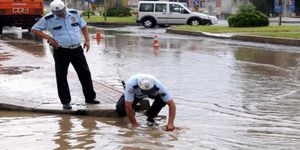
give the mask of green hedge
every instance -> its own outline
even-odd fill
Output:
[[[267,17],[262,13],[256,10],[255,6],[252,4],[248,4],[250,5],[241,5],[237,14],[231,15],[228,19],[229,27],[254,27],[267,26],[269,25],[269,21]]]
[[[114,17],[118,17],[131,16],[131,12],[130,14],[131,9],[129,8],[124,7],[121,7],[117,8],[109,8],[107,11],[107,16]]]
[[[95,12],[91,10],[86,10],[81,14],[84,16],[90,16],[95,15]]]

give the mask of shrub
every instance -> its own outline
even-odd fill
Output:
[[[246,5],[248,4],[240,5],[239,8],[238,13],[255,13],[257,11],[255,6],[254,5],[250,3],[251,4]]]
[[[90,16],[95,15],[94,11],[90,10],[86,10],[81,14],[84,16]]]
[[[256,10],[255,6],[253,4],[249,4],[247,5],[241,5],[237,14],[231,15],[228,19],[229,27],[254,27],[267,26],[269,25],[269,21],[267,17],[262,13]]]
[[[130,14],[131,9],[129,8],[124,7],[120,7],[118,8],[109,8],[107,11],[107,16],[118,17],[131,16],[131,12]]]

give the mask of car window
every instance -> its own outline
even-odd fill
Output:
[[[177,4],[170,4],[170,12],[183,13],[188,13],[183,7]]]
[[[140,6],[139,11],[142,12],[153,12],[154,8],[154,4],[143,3],[145,4],[140,4]]]
[[[166,12],[167,6],[166,4],[156,4],[155,8],[155,12]]]

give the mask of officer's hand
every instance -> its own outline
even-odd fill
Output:
[[[59,45],[58,44],[53,38],[49,38],[48,41],[49,43],[53,48],[54,49],[58,48]]]
[[[84,50],[85,48],[87,53],[88,52],[90,47],[90,42],[89,41],[85,41],[84,46]]]
[[[173,131],[175,128],[173,124],[168,124],[166,127],[166,131]]]

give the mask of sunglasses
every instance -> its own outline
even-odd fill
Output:
[[[66,12],[66,8],[63,9],[58,11],[52,11],[53,14],[56,15],[64,14]]]

